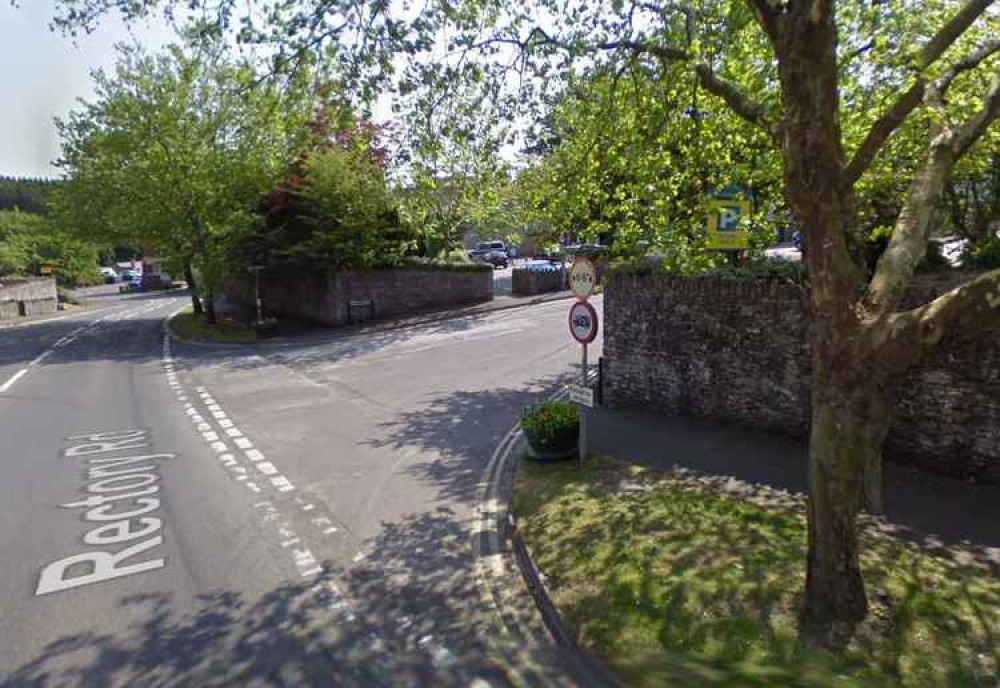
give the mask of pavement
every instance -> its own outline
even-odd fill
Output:
[[[508,639],[477,584],[472,544],[483,475],[494,449],[509,432],[522,406],[574,379],[579,352],[566,331],[564,301],[467,314],[345,336],[277,342],[255,347],[187,345],[164,336],[164,319],[189,303],[181,293],[106,296],[107,308],[0,332],[0,430],[4,476],[0,486],[0,682],[4,688],[63,686],[433,686],[588,685],[558,649]]]
[[[660,470],[686,469],[709,475],[731,477],[748,484],[762,485],[796,494],[808,492],[808,444],[803,440],[778,434],[688,417],[668,416],[640,409],[617,409],[604,407],[593,411],[588,438],[592,452],[613,454],[629,461]],[[1000,485],[977,484],[933,473],[891,460],[884,463],[885,524],[897,535],[933,549],[958,545],[973,551],[1000,570]]]

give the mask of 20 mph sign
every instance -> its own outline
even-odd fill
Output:
[[[586,300],[593,292],[597,283],[597,275],[596,270],[592,262],[585,257],[577,257],[570,270],[569,279],[571,290],[579,299]]]
[[[588,301],[577,301],[571,308],[569,314],[569,326],[573,338],[580,343],[585,345],[594,341],[598,332],[598,316],[596,310]]]

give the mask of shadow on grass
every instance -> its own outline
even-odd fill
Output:
[[[522,465],[515,494],[519,525],[550,583],[554,601],[582,645],[598,653],[621,670],[633,686],[668,685],[684,673],[698,685],[809,686],[995,686],[1000,665],[1000,582],[973,550],[952,558],[935,557],[914,544],[890,537],[867,524],[863,532],[863,564],[873,612],[842,653],[805,650],[796,640],[805,562],[804,501],[792,495],[728,479],[681,471],[668,475],[601,458],[581,473],[571,466]]]

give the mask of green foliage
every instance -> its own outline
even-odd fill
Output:
[[[463,258],[444,257],[440,258],[431,258],[412,256],[405,257],[401,266],[411,269],[419,269],[463,272],[476,271],[493,273],[494,267],[488,263],[478,262],[469,260],[466,254],[462,252]]]
[[[542,442],[552,439],[557,433],[576,426],[579,422],[579,414],[577,406],[571,402],[558,400],[550,400],[537,403],[525,408],[522,413],[521,424],[525,431],[531,433]]]
[[[773,281],[791,284],[806,284],[808,280],[808,269],[804,262],[775,259],[750,260],[739,266],[728,264],[718,266],[704,273],[705,276],[719,277],[724,279],[738,281]]]
[[[9,210],[18,209],[24,212],[42,214],[46,211],[49,193],[61,182],[56,180],[42,179],[26,179],[0,176],[0,210]]]
[[[13,210],[2,210],[0,214],[0,275],[38,275],[43,263],[52,264],[55,276],[63,283],[73,285],[80,277],[92,283],[98,280],[97,266],[98,262],[97,250],[93,245],[62,230],[47,217]]]
[[[365,150],[354,147],[333,147],[326,151],[309,156],[305,166],[305,182],[300,191],[310,210],[303,216],[311,231],[305,240],[287,248],[288,255],[307,257],[310,262],[334,269],[349,267],[367,268],[401,261],[410,245],[410,236],[400,223],[394,200],[389,192],[383,169],[369,158]]]
[[[962,261],[962,266],[966,268],[991,270],[996,269],[1000,269],[1000,237],[993,236],[985,239],[971,246],[963,256]]]
[[[61,224],[80,235],[97,238],[107,244],[135,244],[163,256],[176,268],[195,266],[209,293],[218,288],[230,268],[233,242],[255,229],[255,208],[262,194],[276,185],[302,136],[310,105],[303,86],[294,82],[258,84],[254,70],[231,57],[223,44],[196,42],[182,47],[172,46],[156,57],[133,48],[121,48],[114,72],[95,74],[96,98],[58,123],[63,143],[62,166],[70,178],[52,194],[53,212]]]

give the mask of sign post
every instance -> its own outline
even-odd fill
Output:
[[[582,345],[581,374],[580,386],[572,385],[569,390],[570,400],[579,405],[580,428],[579,447],[579,458],[581,466],[587,454],[587,409],[593,407],[593,390],[589,387],[587,378],[588,356],[588,345],[595,340],[598,332],[598,315],[595,308],[587,300],[596,286],[596,271],[592,263],[586,258],[577,257],[570,272],[570,287],[579,300],[572,305],[569,314],[569,326],[572,337]]]
[[[255,275],[255,293],[256,315],[256,321],[259,325],[262,321],[262,302],[260,297],[259,284],[259,278],[260,272],[266,268],[266,266],[258,265],[253,265],[246,268]]]

